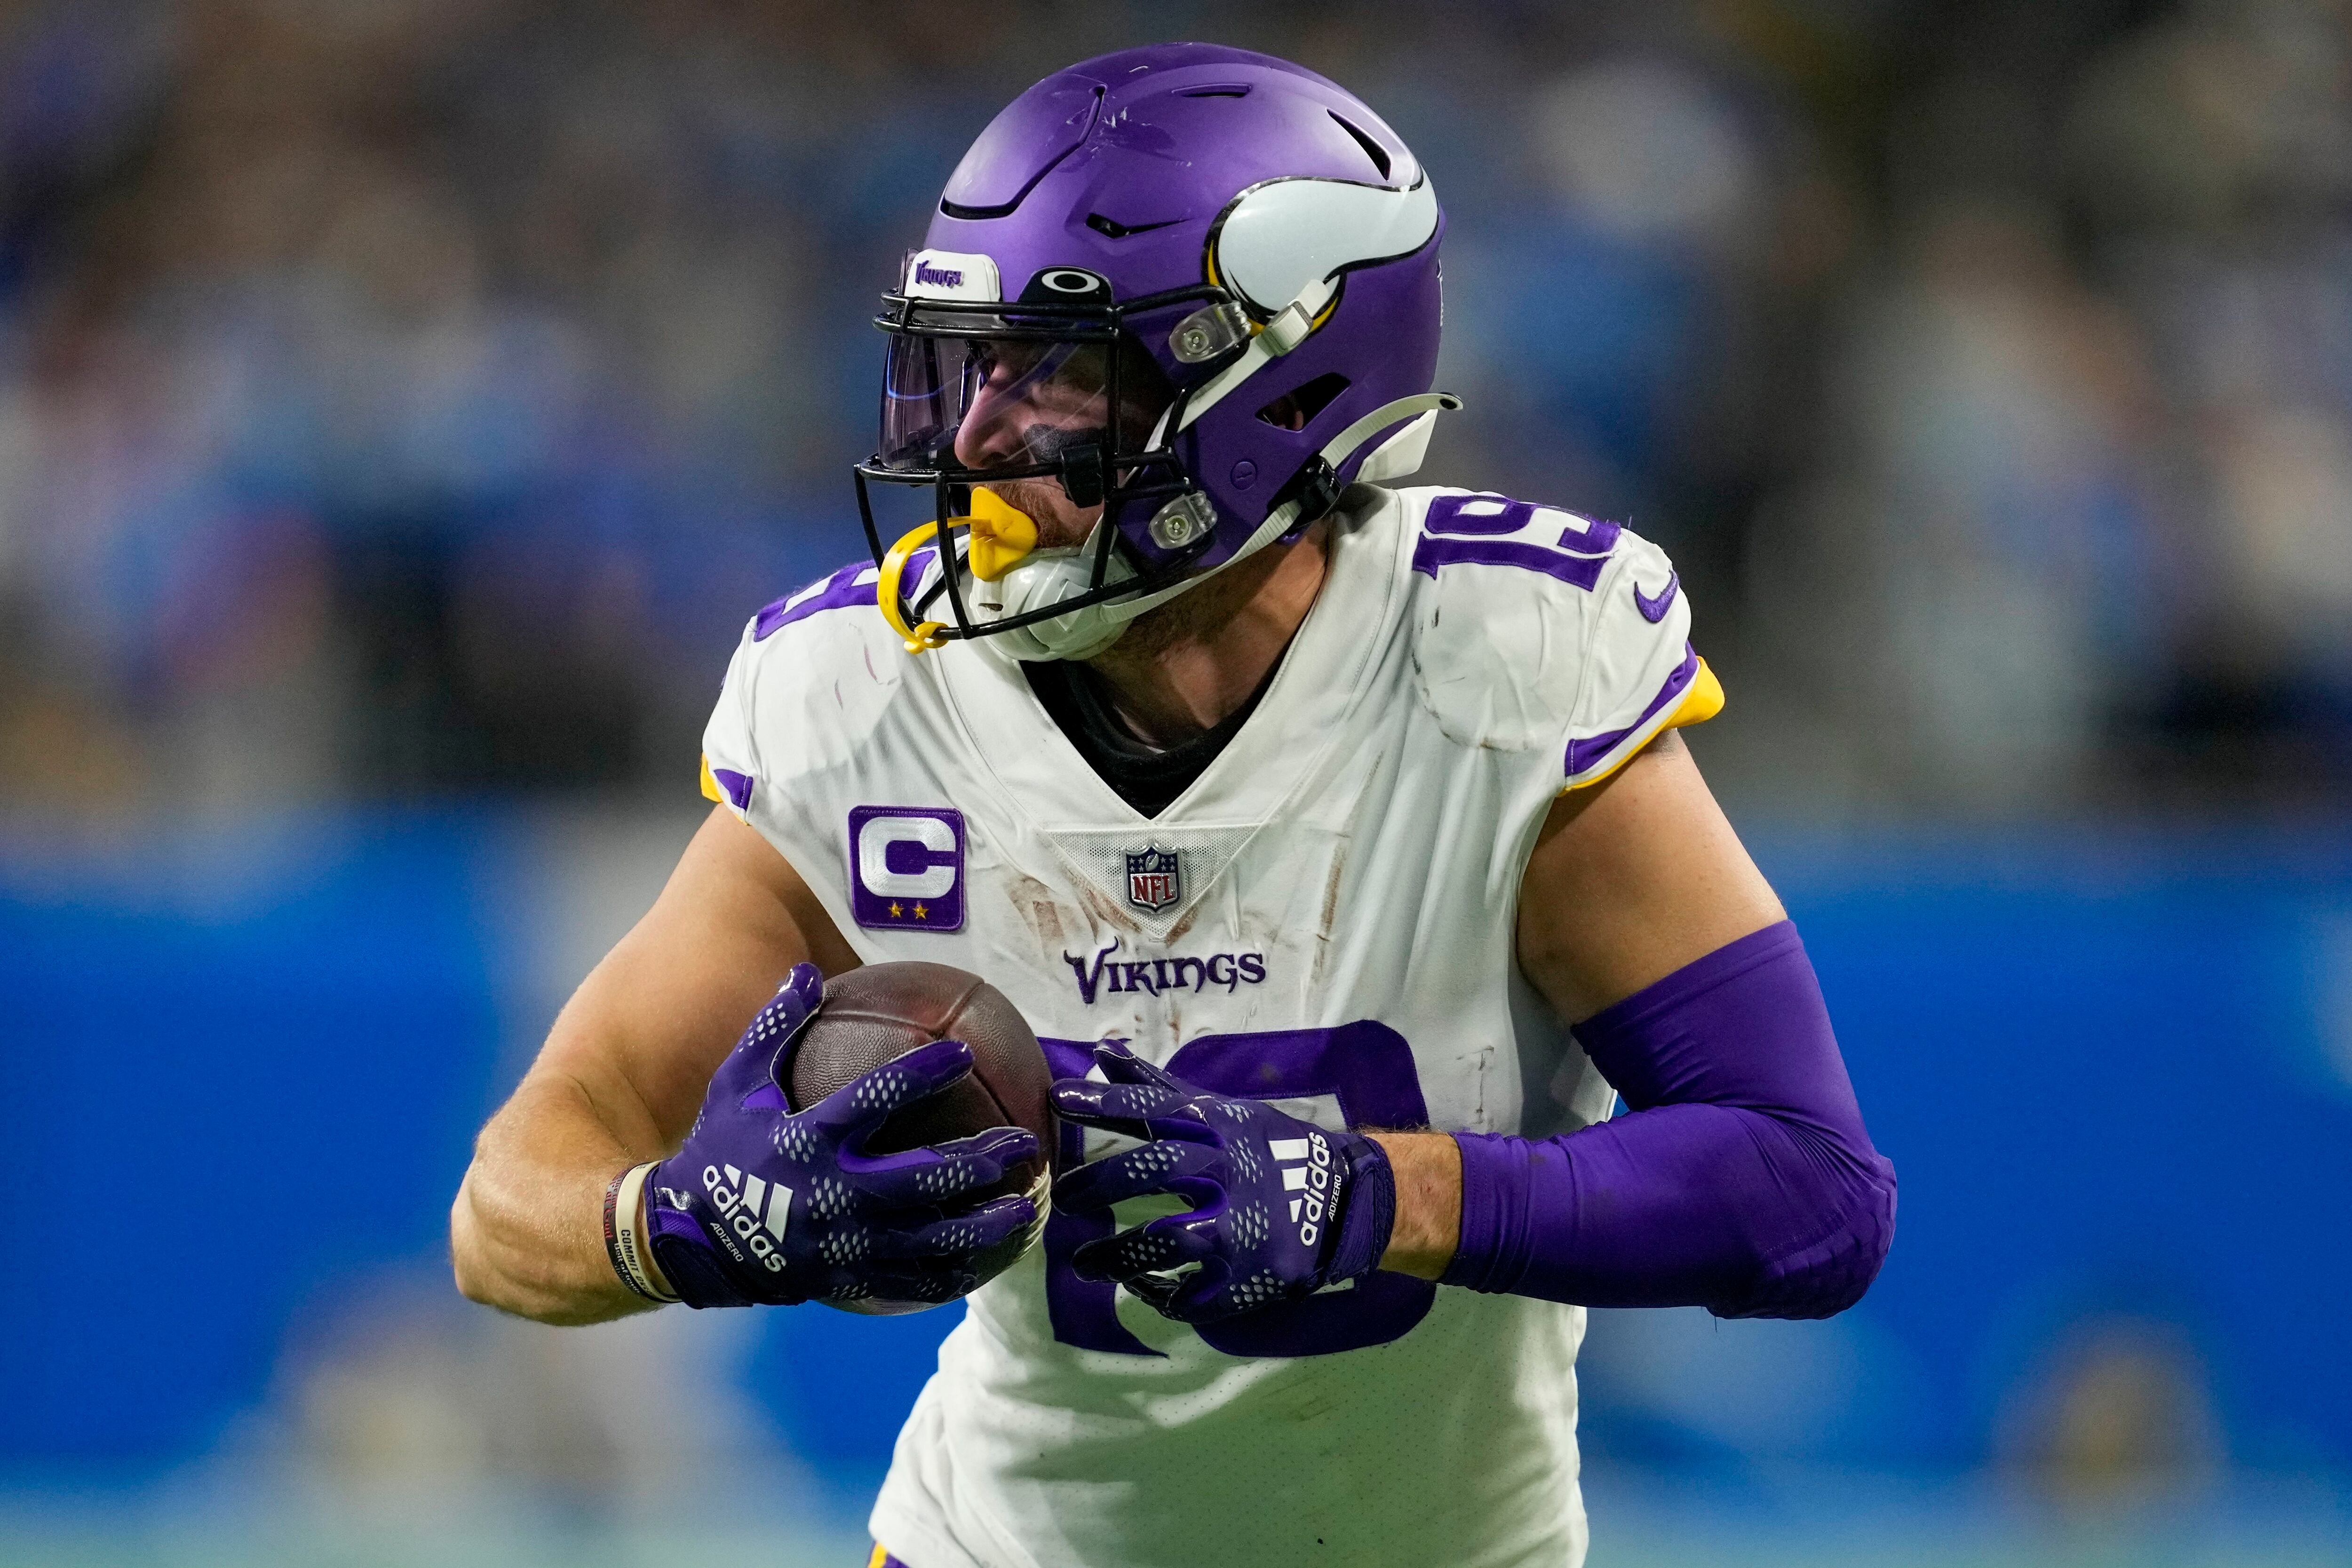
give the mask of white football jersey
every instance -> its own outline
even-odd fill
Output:
[[[1553,1134],[1605,1116],[1613,1096],[1516,969],[1514,927],[1520,879],[1546,811],[1562,789],[1602,778],[1664,728],[1711,716],[1721,692],[1687,642],[1688,605],[1662,552],[1618,526],[1472,491],[1355,488],[1335,517],[1328,579],[1254,713],[1193,784],[1156,819],[1140,816],[1088,767],[1009,661],[971,642],[911,657],[874,610],[874,569],[850,569],[766,609],[747,629],[706,738],[705,781],[794,865],[863,961],[942,961],[988,978],[1029,1018],[1059,1075],[1087,1072],[1091,1045],[1108,1037],[1210,1089],[1270,1099],[1324,1125]],[[1378,1274],[1308,1300],[1193,1329],[1070,1270],[1070,1251],[1108,1226],[1058,1213],[1025,1259],[974,1294],[906,1426],[871,1521],[876,1538],[914,1568],[1294,1567],[1298,1563],[1575,1564],[1586,1543],[1573,1429],[1581,1309]]]

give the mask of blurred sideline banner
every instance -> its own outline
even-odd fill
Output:
[[[818,1311],[687,1314],[580,1331],[523,1326],[457,1300],[444,1262],[446,1216],[477,1125],[511,1086],[567,988],[646,903],[696,822],[690,815],[485,808],[434,814],[358,813],[95,839],[18,820],[0,834],[0,1084],[19,1190],[12,1289],[0,1299],[0,1489],[152,1478],[210,1460],[509,1476],[592,1491],[654,1462],[642,1434],[691,1432],[748,1464],[845,1492],[871,1484],[955,1310],[890,1321]],[[2054,831],[1753,837],[1814,952],[1874,1136],[1901,1173],[1899,1234],[1885,1274],[1860,1309],[1828,1324],[1714,1323],[1699,1313],[1597,1313],[1586,1356],[1584,1441],[1594,1461],[1722,1473],[1788,1460],[1905,1471],[2016,1464],[2088,1486],[2110,1472],[2352,1471],[2352,1374],[2335,1317],[2352,1283],[2343,1218],[2352,1186],[2352,832],[2081,833]]]

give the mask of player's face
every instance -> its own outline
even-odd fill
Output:
[[[1107,370],[1109,351],[1103,345],[1005,342],[977,345],[971,368],[972,388],[953,443],[956,460],[969,468],[1011,467],[1053,460],[1071,447],[1093,444],[1108,449],[1110,417]],[[1036,521],[1044,547],[1068,547],[1083,544],[1101,514],[1101,506],[1077,507],[1055,477],[1009,479],[987,487]],[[1130,447],[1145,436],[1167,400],[1154,368],[1144,356],[1130,354],[1120,363],[1122,425]]]

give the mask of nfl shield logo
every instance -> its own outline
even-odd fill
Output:
[[[1179,852],[1160,849],[1156,845],[1140,851],[1126,854],[1129,902],[1138,909],[1156,912],[1178,903],[1181,897],[1181,876]]]

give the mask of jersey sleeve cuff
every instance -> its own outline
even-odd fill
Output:
[[[1716,716],[1726,703],[1723,689],[1706,661],[1686,645],[1685,655],[1639,716],[1630,725],[1587,738],[1570,739],[1564,754],[1564,791],[1585,787],[1609,777],[1664,730],[1701,723]]]
[[[747,816],[754,782],[750,774],[722,767],[715,767],[706,752],[701,759],[699,782],[702,795],[715,804],[726,804],[740,816]]]

